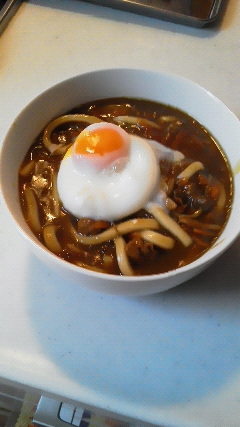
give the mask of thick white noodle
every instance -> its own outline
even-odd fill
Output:
[[[45,129],[43,135],[43,143],[45,146],[50,152],[50,153],[54,153],[55,150],[59,150],[64,144],[53,144],[51,140],[51,134],[56,127],[65,123],[72,122],[78,122],[87,123],[88,125],[99,122],[100,122],[104,121],[94,116],[90,116],[82,114],[70,114],[68,115],[64,115],[57,118],[50,122]]]
[[[143,239],[144,240],[154,244],[155,245],[163,249],[172,249],[175,243],[174,239],[170,237],[164,235],[160,233],[156,232],[152,230],[145,230],[140,232],[140,235]]]
[[[183,178],[188,179],[197,172],[204,169],[204,165],[201,162],[197,161],[195,162],[194,162],[185,168],[177,177],[178,179],[182,179]]]
[[[56,236],[56,231],[58,227],[52,224],[49,224],[45,226],[43,230],[43,235],[45,243],[48,249],[54,253],[58,254],[59,253],[61,252],[61,246]]]
[[[38,206],[37,203],[34,191],[30,188],[26,188],[24,192],[25,198],[26,198],[27,210],[27,215],[28,221],[30,226],[35,232],[40,233],[41,229]]]
[[[132,232],[150,228],[151,229],[158,229],[159,227],[157,220],[149,218],[141,218],[139,219],[134,219],[128,220],[116,225],[97,235],[89,236],[84,236],[77,234],[77,239],[80,243],[88,245],[93,245],[102,243],[109,240],[114,240],[118,236]]]
[[[225,189],[221,183],[221,190],[220,195],[217,202],[217,208],[221,210],[223,209],[226,204],[226,193]]]
[[[187,247],[192,243],[192,239],[191,238],[176,221],[169,216],[160,206],[152,203],[148,203],[146,207],[146,210],[153,215],[162,226],[172,234],[186,247]]]
[[[126,244],[124,239],[122,238],[124,237],[119,236],[114,240],[116,249],[116,254],[118,263],[120,270],[123,275],[132,276],[134,275],[133,269],[132,268],[127,257],[125,248]]]

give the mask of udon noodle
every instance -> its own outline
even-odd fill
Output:
[[[35,140],[26,155],[19,172],[19,188],[21,205],[26,221],[33,232],[48,249],[65,260],[86,268],[111,274],[132,275],[141,275],[165,272],[185,265],[195,260],[213,244],[220,234],[227,220],[231,206],[232,191],[231,176],[226,158],[211,135],[198,123],[186,114],[171,107],[143,100],[121,98],[98,101],[80,106],[66,114],[52,120]],[[60,161],[79,133],[88,125],[104,121],[116,123],[130,133],[157,141],[169,148],[181,151],[184,155],[184,159],[171,161],[165,157],[159,161],[161,176],[160,186],[165,195],[166,210],[150,202],[134,214],[113,223],[106,221],[89,218],[76,218],[63,208],[57,189],[57,177]]]

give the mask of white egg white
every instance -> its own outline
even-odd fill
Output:
[[[65,156],[61,164],[57,180],[57,187],[59,195],[64,207],[76,217],[88,217],[96,220],[101,219],[109,221],[116,221],[133,213],[142,208],[154,195],[158,187],[160,176],[158,161],[154,151],[146,141],[138,137],[132,136],[129,157],[124,166],[119,169],[111,166],[98,172],[91,168],[87,171],[84,167],[84,175],[80,167],[76,169],[76,163],[73,162],[73,157],[70,155]]]

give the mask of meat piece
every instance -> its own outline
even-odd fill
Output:
[[[184,212],[186,209],[194,211],[200,209],[204,212],[208,212],[215,206],[219,196],[220,192],[220,187],[218,181],[212,179],[211,175],[208,176],[203,174],[197,174],[189,179],[181,179],[177,180],[173,193],[172,197],[178,206],[178,212]]]
[[[110,227],[110,223],[106,221],[100,220],[96,221],[92,219],[88,218],[82,218],[78,220],[78,231],[80,234],[87,235],[93,235],[98,234],[105,229],[109,228]]]
[[[144,256],[144,258],[152,256],[155,252],[155,251],[154,247],[152,243],[146,242],[141,238],[140,234],[136,232],[131,234],[130,239],[126,245],[126,253],[130,260],[134,262],[141,262],[141,260]]]

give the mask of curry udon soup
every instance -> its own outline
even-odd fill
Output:
[[[198,258],[213,245],[226,223],[230,210],[232,198],[232,180],[227,160],[211,134],[195,120],[183,112],[168,106],[145,100],[122,98],[100,100],[82,105],[49,123],[33,143],[26,155],[19,171],[19,189],[22,211],[31,230],[48,249],[70,263],[93,270],[118,275],[145,275],[167,272],[190,263]]]

